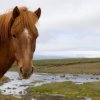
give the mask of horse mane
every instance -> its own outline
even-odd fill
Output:
[[[19,18],[16,18],[14,22],[17,22],[15,23],[14,23],[13,28],[18,28],[15,30],[21,31],[23,27],[29,27],[33,32],[34,28],[32,25],[33,23],[33,25],[37,22],[38,18],[37,18],[36,14],[30,11],[25,7],[21,7],[19,8],[20,14],[18,17]],[[9,38],[9,27],[12,16],[13,11],[10,11],[4,14],[0,15],[0,48],[2,44],[6,42],[5,41]],[[19,28],[19,24],[21,24],[20,26]]]

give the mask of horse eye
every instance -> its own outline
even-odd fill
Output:
[[[16,38],[16,36],[17,35],[13,34],[13,37]]]

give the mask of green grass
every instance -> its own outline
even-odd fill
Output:
[[[61,73],[76,74],[100,74],[100,58],[81,58],[77,59],[59,59],[53,60],[55,59],[49,60],[33,60],[33,64],[35,67],[35,72],[51,73]],[[17,70],[16,64],[14,64],[12,68],[9,70],[15,70],[13,71]]]
[[[70,58],[68,59],[57,59],[43,60],[33,60],[34,65],[37,66],[53,66],[56,65],[54,66],[59,65],[68,65],[82,63],[91,63],[100,62],[100,58]]]
[[[84,100],[79,98],[82,97],[90,97],[94,100],[100,100],[100,82],[88,83],[83,84],[79,85],[75,84],[71,82],[55,82],[57,83],[52,83],[46,84],[42,86],[35,87],[31,87],[27,90],[30,92],[37,93],[41,95],[46,94],[62,94],[66,96],[67,99],[68,97],[68,100]]]
[[[36,67],[36,72],[52,73],[61,73],[76,74],[100,74],[100,58],[83,58],[85,59],[79,58],[81,59],[67,59],[51,60],[41,60],[33,61],[33,63]]]

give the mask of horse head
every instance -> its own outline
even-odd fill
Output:
[[[22,78],[26,79],[30,77],[34,70],[33,64],[32,63],[33,55],[35,51],[36,45],[36,40],[38,36],[38,31],[36,25],[36,23],[40,17],[41,13],[41,9],[39,8],[35,11],[34,12],[27,10],[28,9],[24,7],[19,9],[18,7],[15,7],[13,10],[10,23],[10,43],[13,54],[17,63],[17,65],[19,69],[19,73]]]

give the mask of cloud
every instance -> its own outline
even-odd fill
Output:
[[[78,34],[76,33],[71,33],[70,35],[66,33],[67,34],[59,33],[55,33],[57,34],[53,37],[46,38],[48,39],[49,39],[49,40],[45,43],[41,43],[40,44],[41,40],[37,46],[38,51],[39,50],[43,50],[41,51],[46,50],[52,50],[50,51],[55,50],[59,50],[57,51],[62,50],[66,50],[66,51],[70,50],[70,51],[74,50],[78,50],[83,51],[81,50],[85,51],[83,50],[87,51],[86,50],[88,51],[91,50],[89,51],[94,50],[98,50],[100,49],[99,44],[100,46],[100,34],[96,34],[96,35],[93,33],[92,32],[90,36],[90,33],[81,33],[81,34],[80,36],[78,32]],[[50,39],[48,38],[52,38]]]
[[[66,31],[64,32],[68,31],[72,31],[72,30],[77,32],[78,31],[83,31],[85,28],[85,30],[89,29],[89,31],[91,27],[92,27],[96,28],[99,24],[100,25],[98,21],[99,21],[100,17],[100,9],[99,5],[100,1],[96,0],[97,1],[91,0],[63,0],[61,3],[61,0],[55,0],[55,3],[49,0],[48,1],[49,5],[47,4],[44,5],[48,5],[42,8],[50,9],[49,10],[49,13],[45,13],[48,12],[46,9],[44,13],[43,11],[43,15],[40,21],[41,25],[42,23],[41,31],[43,28],[46,32],[46,30],[51,31],[51,30],[58,31],[63,31],[61,32]],[[45,20],[42,20],[43,19]]]
[[[39,32],[40,35],[37,41],[37,45],[36,54],[45,54],[42,52],[47,52],[48,50],[48,55],[51,53],[59,51],[59,53],[63,54],[62,52],[75,51],[86,51],[89,53],[88,51],[99,51],[100,49],[100,4],[100,0],[41,0],[19,0],[21,1],[15,0],[4,0],[0,1],[0,12],[2,13],[12,8],[17,5],[20,6],[27,6],[30,10],[34,10],[33,11],[39,7],[41,7],[42,11],[42,14],[38,24],[37,25]]]
[[[39,31],[44,33],[40,33],[40,37],[38,41],[37,49],[43,51],[43,50],[46,51],[51,50],[51,52],[55,50],[62,50],[60,51],[66,50],[66,52],[71,51],[79,51],[77,50],[84,51],[89,51],[93,50],[95,51],[100,50],[100,27],[100,9],[99,5],[100,1],[98,0],[63,0],[61,3],[61,0],[55,0],[56,4],[56,6],[54,2],[49,3],[49,7],[46,7],[50,9],[50,5],[51,7],[51,9],[49,13],[46,18],[45,18],[45,14],[43,15],[41,19],[40,22],[41,27]],[[42,44],[42,40],[45,39],[48,41]],[[51,13],[51,17],[50,15]],[[44,20],[41,20],[44,19]]]
[[[64,51],[52,51],[54,52],[48,51],[43,52],[45,51],[43,51],[41,55],[41,52],[38,52],[38,54],[34,55],[34,58],[37,59],[51,59],[52,58],[56,59],[67,58],[65,57],[70,58],[99,58],[100,56],[100,51],[66,51],[68,52]]]

